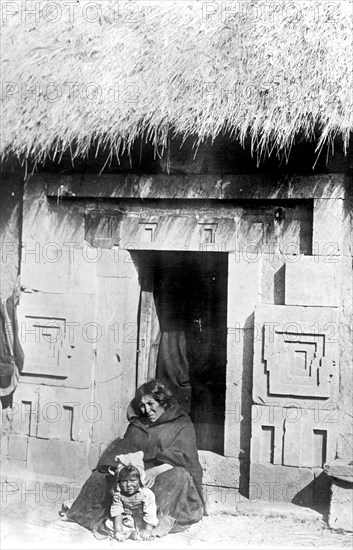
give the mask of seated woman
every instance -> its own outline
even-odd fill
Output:
[[[199,463],[194,429],[190,418],[182,410],[167,387],[155,379],[142,385],[138,390],[128,409],[129,425],[123,439],[116,439],[111,443],[103,454],[97,467],[86,482],[77,498],[66,514],[66,518],[96,532],[109,515],[112,498],[110,491],[115,478],[107,473],[114,464],[116,455],[127,454],[143,450],[146,473],[145,485],[155,493],[159,522],[156,532],[159,536],[183,530],[201,519],[204,511],[202,492],[202,469]]]

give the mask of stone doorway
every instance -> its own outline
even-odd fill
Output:
[[[223,454],[224,450],[225,394],[226,389],[227,327],[227,300],[228,254],[224,253],[167,251],[135,252],[137,262],[141,287],[141,295],[139,315],[138,382],[142,381],[141,372],[145,373],[145,380],[155,376],[166,381],[177,396],[179,401],[194,423],[196,433],[198,448]]]

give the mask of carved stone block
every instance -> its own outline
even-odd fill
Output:
[[[314,255],[312,256],[303,256],[299,257],[297,262],[285,264],[285,301],[286,305],[325,306],[339,306],[339,292],[340,256],[335,256]],[[303,284],[303,281],[311,281],[313,284]]]
[[[277,402],[277,405],[285,405],[294,399],[298,399],[302,408],[307,408],[316,400],[322,401],[335,397],[335,391],[338,381],[338,312],[336,308],[324,308],[276,305],[261,305],[256,307],[255,314],[254,372],[253,381],[253,402],[263,404]]]
[[[333,460],[335,456],[338,420],[329,410],[304,409],[297,407],[278,407],[253,405],[252,413],[251,462],[257,463],[299,467],[322,468],[327,460]]]
[[[333,376],[336,363],[327,345],[328,336],[322,326],[321,333],[315,334],[311,328],[310,323],[290,324],[278,327],[264,323],[264,347],[263,358],[266,364],[266,371],[269,375],[268,380],[269,384],[268,391],[270,395],[297,396],[324,397],[328,398],[330,394],[330,380]]]

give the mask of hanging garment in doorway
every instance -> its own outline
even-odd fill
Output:
[[[187,356],[185,330],[185,314],[183,302],[183,288],[176,280],[169,276],[162,279],[161,283],[156,289],[155,293],[156,305],[161,332],[156,369],[156,377],[168,385],[185,412],[190,413],[191,397],[190,370]]]

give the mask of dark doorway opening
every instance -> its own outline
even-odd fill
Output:
[[[226,253],[146,251],[139,253],[140,274],[144,273],[143,281],[149,280],[148,287],[152,288],[160,330],[160,337],[156,363],[156,376],[167,383],[193,421],[195,428],[198,448],[224,454],[224,435],[226,371],[227,309],[228,258]]]

